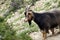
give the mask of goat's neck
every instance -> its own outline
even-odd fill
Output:
[[[38,23],[38,18],[40,14],[38,13],[33,13],[34,17],[33,18],[34,22]]]

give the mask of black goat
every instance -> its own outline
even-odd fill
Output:
[[[44,39],[42,40],[45,40],[47,32],[48,34],[50,29],[53,35],[54,33],[54,28],[55,28],[59,25],[60,27],[60,10],[55,10],[46,12],[40,13],[33,12],[32,10],[27,10],[29,11],[25,11],[24,15],[25,13],[25,20],[27,23],[27,20],[30,26],[31,24],[32,19],[39,27],[41,31],[42,30],[43,37]]]

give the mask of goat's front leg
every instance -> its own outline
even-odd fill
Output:
[[[45,40],[47,36],[46,30],[45,30],[42,32],[43,36],[43,40]]]
[[[49,29],[51,30],[53,36],[55,33],[54,32],[54,28]]]

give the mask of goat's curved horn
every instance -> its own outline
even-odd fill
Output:
[[[32,5],[33,4],[26,6],[26,9],[24,10],[28,11]]]
[[[29,8],[33,5],[32,4],[28,6],[28,9],[31,9]]]

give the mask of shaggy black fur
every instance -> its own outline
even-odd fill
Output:
[[[31,11],[33,14],[33,21],[38,25],[41,30],[46,30],[47,33],[49,33],[48,29],[49,31],[49,29],[57,27],[57,25],[60,25],[60,9],[59,11],[57,10],[50,11],[41,13],[37,13],[32,11],[33,10],[28,10]],[[31,20],[27,22],[29,22],[29,25],[31,25]],[[25,14],[26,16],[26,11]]]

